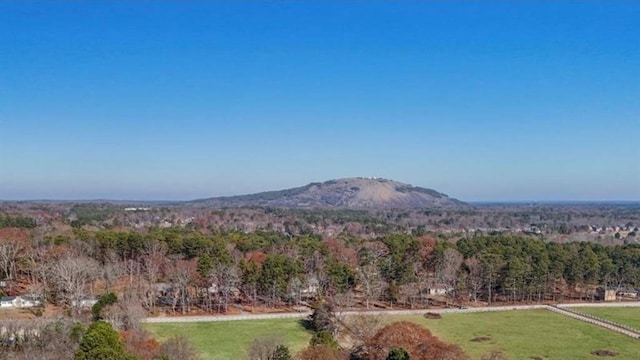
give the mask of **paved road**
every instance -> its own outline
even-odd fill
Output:
[[[543,309],[550,309],[549,305],[515,305],[512,306],[473,307],[464,309],[457,309],[453,308],[447,309],[396,310],[355,311],[349,311],[339,312],[339,315],[345,316],[362,315],[421,315],[427,312],[431,312],[443,314],[448,313],[463,313],[480,312],[503,311],[520,310]],[[312,312],[292,312],[288,313],[260,314],[225,315],[203,316],[156,317],[143,319],[143,322],[150,323],[196,322],[236,321],[245,320],[277,319],[294,318],[304,318],[310,315]],[[591,304],[587,303],[579,304],[569,304],[563,305],[560,307],[581,306],[624,306],[635,306],[640,307],[640,302],[627,302],[625,303],[599,303]]]

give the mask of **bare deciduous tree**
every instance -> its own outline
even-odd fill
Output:
[[[384,289],[384,281],[380,273],[378,265],[375,262],[357,267],[357,278],[361,285],[365,299],[366,308],[369,309],[370,305],[370,300],[374,300],[378,298]]]
[[[189,311],[191,302],[189,291],[189,286],[194,278],[198,276],[196,263],[192,260],[178,260],[172,265],[170,280],[173,286],[174,291],[173,298],[173,310],[174,312],[179,301],[181,308],[181,312],[184,314]]]
[[[161,277],[167,261],[166,255],[167,253],[167,246],[159,241],[155,240],[150,242],[141,258],[142,264],[142,274],[146,282],[145,297],[143,298],[145,307],[152,312],[155,308],[156,293],[154,289],[155,285]]]
[[[77,324],[71,321],[65,320],[34,320],[29,322],[21,321],[0,321],[0,328],[4,330],[0,334],[0,342],[3,346],[0,352],[0,359],[45,360],[71,359],[78,345],[79,337],[79,328]]]
[[[230,295],[236,290],[240,279],[238,273],[237,268],[234,264],[230,263],[216,262],[211,272],[211,279],[217,286],[219,297],[219,311],[226,312]]]
[[[118,262],[117,256],[112,252],[111,252],[103,257],[105,258],[104,263],[101,267],[100,272],[100,277],[104,282],[107,292],[109,292],[111,288],[112,283],[119,278],[122,274],[124,269]]]
[[[147,315],[141,304],[142,302],[137,295],[132,289],[127,289],[121,298],[114,304],[107,306],[103,311],[103,317],[116,328],[122,330],[128,330],[137,329],[141,320]]]
[[[471,295],[472,295],[474,302],[477,302],[478,295],[480,291],[483,286],[484,282],[481,263],[474,256],[465,260],[465,264],[468,271],[467,282],[468,287]]]
[[[453,248],[448,248],[444,250],[442,257],[438,263],[436,269],[437,277],[440,282],[447,286],[447,290],[452,289],[454,292],[454,298],[458,294],[456,293],[458,276],[458,272],[464,259],[463,255]]]
[[[342,325],[348,332],[353,341],[354,348],[361,346],[378,331],[382,324],[381,320],[378,316],[362,315],[358,315],[345,318]]]
[[[2,230],[0,233],[0,270],[6,279],[13,280],[15,279],[17,271],[17,264],[29,246],[28,240],[28,236],[20,229],[7,228]]]
[[[272,360],[274,354],[276,350],[279,345],[283,344],[283,340],[275,336],[269,335],[257,337],[252,342],[248,350],[248,360]]]
[[[177,336],[168,339],[161,347],[162,354],[169,360],[197,360],[198,356],[187,339],[181,336]]]
[[[94,260],[85,256],[74,255],[67,253],[49,265],[50,284],[53,286],[59,301],[71,306],[76,313],[79,311],[82,298],[87,295],[89,287],[98,276],[100,271],[99,264]]]

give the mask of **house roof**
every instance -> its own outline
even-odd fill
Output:
[[[1,298],[0,296],[0,301],[6,302],[11,301],[12,301],[17,297],[13,296],[2,296]]]

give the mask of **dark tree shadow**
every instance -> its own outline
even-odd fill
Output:
[[[313,326],[310,320],[306,318],[304,318],[298,320],[298,324],[307,331],[311,332],[315,331],[314,330]]]

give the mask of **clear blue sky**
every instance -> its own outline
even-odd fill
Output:
[[[188,199],[286,188],[340,177],[377,176],[435,189],[464,200],[640,200],[640,2],[440,2],[252,2],[244,3],[166,2],[4,2],[0,2],[0,199],[88,199]]]

